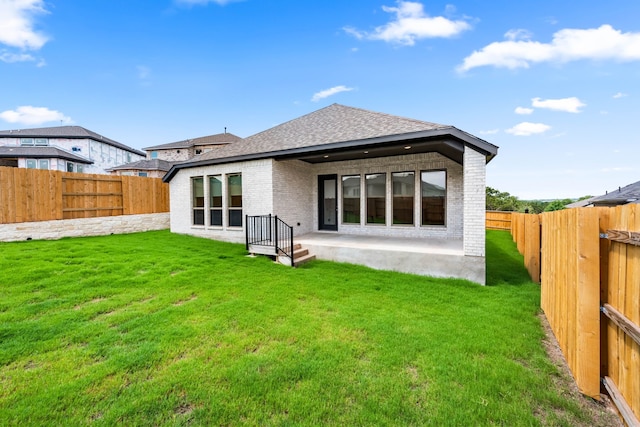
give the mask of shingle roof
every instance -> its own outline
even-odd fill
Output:
[[[59,158],[74,161],[79,163],[90,164],[94,163],[94,162],[86,158],[74,154],[53,146],[39,147],[2,146],[0,146],[0,158]]]
[[[105,143],[124,150],[140,155],[145,155],[147,154],[116,141],[89,130],[80,126],[58,126],[56,127],[51,127],[27,129],[5,130],[0,130],[0,138],[6,137],[17,138],[68,138],[73,139],[88,138],[96,141]]]
[[[349,141],[428,130],[443,129],[449,126],[407,118],[336,104],[326,107],[256,134],[236,143],[203,154],[196,159],[203,160],[259,153],[263,153]]]
[[[147,150],[178,149],[183,148],[189,148],[202,145],[224,145],[242,140],[242,138],[230,133],[222,133],[174,142],[143,148]]]
[[[227,162],[265,158],[283,158],[290,156],[308,155],[326,150],[347,150],[356,147],[370,146],[383,147],[390,144],[400,144],[404,141],[419,138],[438,138],[446,144],[453,139],[460,142],[460,148],[467,144],[487,154],[487,161],[497,154],[498,147],[452,126],[423,121],[336,104],[329,106],[271,128],[234,143],[223,146],[177,164],[165,175],[164,180],[168,183],[179,169]]]
[[[107,171],[124,170],[153,170],[166,171],[170,170],[175,162],[172,162],[159,159],[152,159],[150,160],[142,160],[117,166],[112,168],[107,169]]]
[[[598,205],[606,204],[607,205],[620,205],[630,203],[640,203],[640,181],[639,181],[613,191],[607,193],[607,194],[595,197],[590,200],[591,204]]]

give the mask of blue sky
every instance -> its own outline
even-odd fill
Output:
[[[231,0],[163,0],[147,1],[115,0],[0,0],[0,129],[11,129],[76,124],[137,148],[228,131],[244,137],[336,102],[351,106],[455,126],[501,147],[498,155],[488,166],[486,184],[524,199],[577,197],[589,194],[596,195],[639,180],[640,137],[636,127],[640,113],[640,2],[627,0],[593,1],[495,1],[463,0],[455,2],[374,0],[347,1]]]

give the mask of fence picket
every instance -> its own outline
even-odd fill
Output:
[[[74,173],[57,171],[0,167],[0,224],[105,216],[122,215],[126,200],[127,212],[134,214],[169,212],[169,185],[156,178],[116,176]]]

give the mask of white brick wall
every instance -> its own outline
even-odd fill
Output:
[[[173,178],[170,183],[171,232],[195,235],[220,240],[241,243],[245,241],[244,228],[227,226],[228,216],[227,212],[228,202],[226,179],[227,174],[242,173],[243,207],[243,215],[261,215],[273,213],[273,195],[269,190],[272,186],[272,173],[273,159],[262,160],[200,167],[180,170]],[[209,192],[207,176],[224,174],[223,195],[223,227],[209,226],[209,219],[208,206]],[[191,177],[202,176],[205,182],[205,226],[192,226]]]
[[[171,181],[170,190],[171,214],[171,231],[179,233],[190,234],[233,242],[244,242],[244,231],[235,227],[192,226],[191,177],[200,176],[205,177],[205,200],[209,200],[207,176],[242,172],[243,186],[243,215],[262,215],[271,213],[277,215],[294,228],[294,234],[299,235],[318,230],[318,204],[317,181],[319,175],[338,174],[338,208],[341,212],[341,187],[340,176],[358,174],[362,176],[369,173],[385,173],[387,177],[387,216],[390,217],[392,198],[391,172],[415,171],[417,179],[421,170],[446,170],[447,176],[446,226],[420,226],[420,197],[415,197],[415,225],[366,225],[342,224],[339,214],[339,233],[352,234],[426,238],[464,239],[465,255],[484,257],[485,174],[485,156],[467,147],[465,151],[463,166],[437,153],[429,153],[383,158],[311,164],[296,160],[278,161],[271,159],[201,167],[180,170]],[[224,216],[226,225],[226,184],[223,188]],[[205,223],[208,224],[208,213],[205,208]],[[360,211],[364,212],[364,200]]]
[[[484,155],[466,146],[464,153],[464,250],[465,256],[474,256],[485,257],[485,236],[486,182],[486,160]]]
[[[131,233],[154,230],[160,230],[169,228],[169,213],[161,213],[159,214],[125,215],[119,216],[89,218],[32,222],[0,225],[0,241],[5,242],[27,240],[53,240],[65,237],[76,237]]]
[[[273,183],[274,187],[273,196],[274,214],[279,216],[288,224],[294,227],[294,236],[305,234],[317,229],[317,225],[314,221],[314,202],[312,189],[317,185],[317,178],[313,171],[313,165],[297,160],[290,160],[286,161],[273,161]]]
[[[312,208],[314,230],[318,230],[318,208],[317,175],[337,174],[339,179],[338,188],[338,211],[341,212],[342,204],[342,192],[340,176],[358,174],[362,176],[373,173],[385,173],[387,178],[387,192],[386,196],[387,210],[387,218],[391,217],[392,195],[391,172],[401,172],[414,171],[419,183],[419,172],[427,170],[446,170],[447,178],[446,226],[420,226],[420,198],[416,196],[415,201],[414,215],[416,224],[412,226],[404,225],[391,225],[388,220],[386,225],[367,225],[343,224],[340,214],[338,229],[340,233],[350,234],[426,238],[462,239],[463,235],[463,190],[462,166],[451,160],[437,153],[423,153],[412,155],[397,156],[390,158],[379,158],[317,164],[314,168],[313,185]],[[363,218],[365,210],[364,198],[362,196],[361,211]],[[418,184],[416,184],[417,194],[420,194]],[[365,190],[362,186],[361,190],[363,195]]]

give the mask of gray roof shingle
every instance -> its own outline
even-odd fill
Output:
[[[132,153],[144,156],[146,153],[128,146],[89,130],[80,126],[58,126],[56,127],[51,127],[27,129],[7,130],[0,130],[0,138],[6,137],[17,138],[66,138],[75,139],[88,138],[96,141],[105,143]]]
[[[158,159],[152,159],[148,160],[142,160],[117,166],[106,170],[108,171],[123,170],[153,170],[166,171],[170,170],[174,163],[169,161]]]
[[[589,200],[592,205],[620,205],[630,203],[636,203],[640,202],[640,181],[636,182],[607,193],[607,194],[595,197]]]
[[[144,148],[146,150],[153,150],[174,149],[189,148],[202,145],[222,145],[236,142],[242,140],[242,138],[230,133],[221,133],[218,134],[206,136],[185,140],[163,144]]]
[[[0,158],[59,158],[85,164],[93,164],[94,162],[88,159],[66,151],[62,149],[53,146],[35,147],[5,146],[0,146]]]
[[[329,106],[284,123],[231,144],[226,145],[194,157],[184,162],[176,163],[163,179],[168,183],[178,170],[198,166],[237,161],[271,157],[276,158],[319,152],[325,150],[340,150],[370,145],[378,147],[418,138],[439,138],[446,142],[453,139],[469,145],[485,153],[488,161],[497,154],[498,147],[452,126],[423,121],[336,104]]]
[[[340,142],[357,140],[422,131],[448,128],[449,126],[406,118],[337,104],[326,107],[253,135],[233,144],[205,153],[192,160],[203,160],[230,157],[259,153],[265,153],[291,149],[315,146]]]

